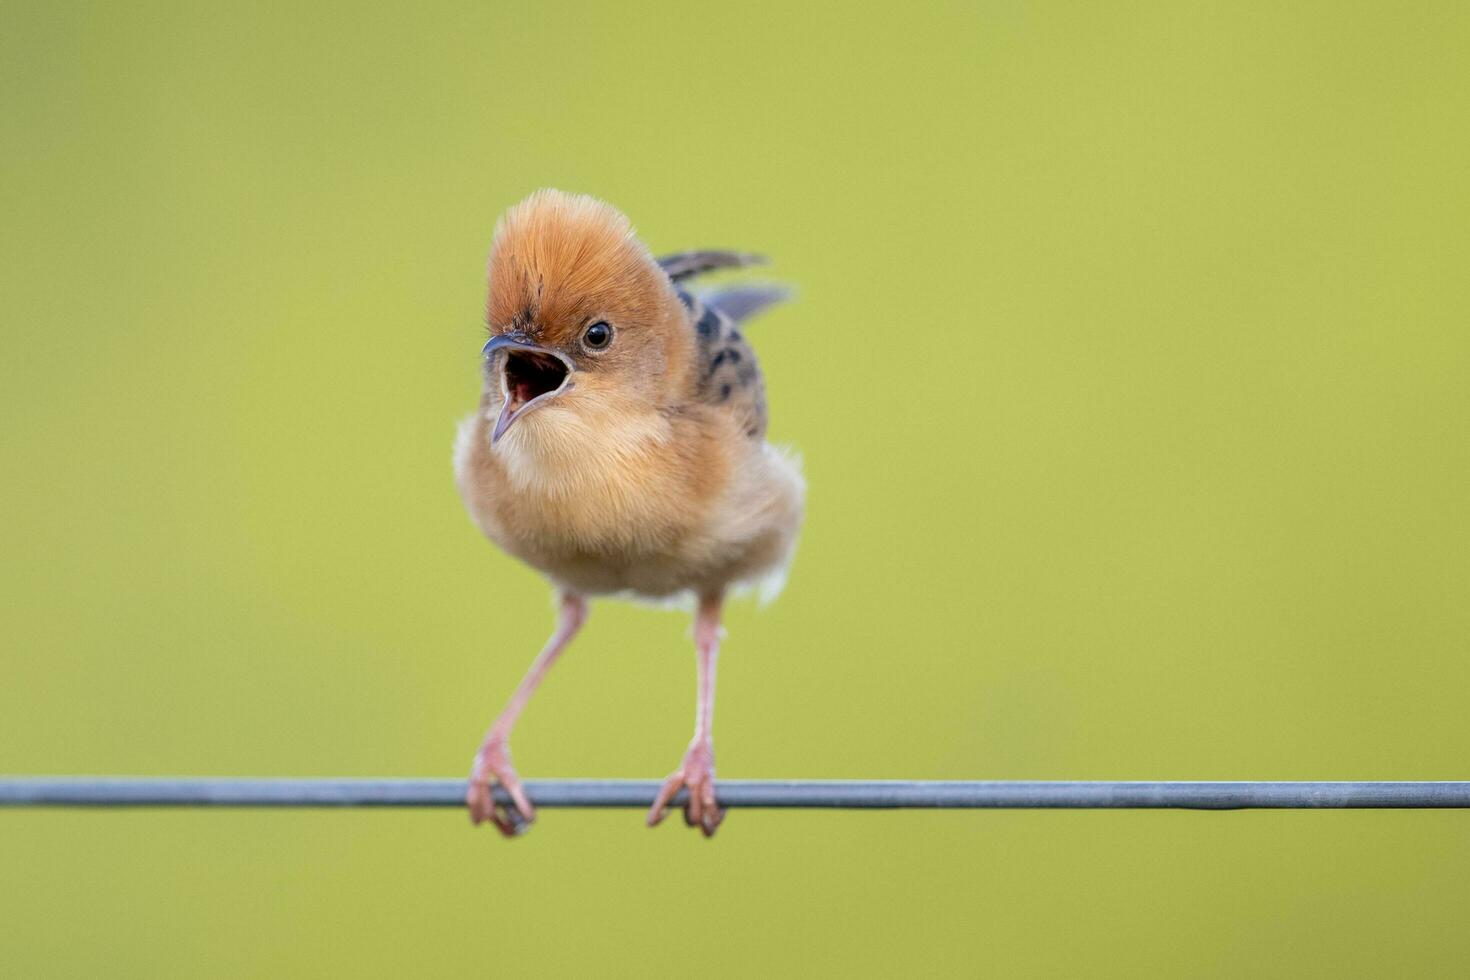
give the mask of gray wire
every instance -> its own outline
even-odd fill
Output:
[[[738,808],[884,809],[889,808],[1052,808],[1075,809],[1158,808],[1216,809],[1283,808],[1470,808],[1470,781],[1394,782],[919,781],[901,780],[721,780],[717,786],[720,804]],[[445,778],[243,778],[47,777],[0,777],[0,806],[35,807],[454,807],[464,805],[465,781]],[[531,779],[523,785],[537,807],[643,808],[650,805],[660,784],[650,780]],[[496,788],[497,799],[507,802],[504,792]]]

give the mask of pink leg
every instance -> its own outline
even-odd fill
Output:
[[[716,804],[712,732],[717,658],[721,633],[720,619],[722,597],[716,595],[700,598],[694,629],[698,662],[698,688],[694,736],[679,768],[665,780],[648,814],[648,826],[655,826],[662,820],[672,799],[684,788],[689,789],[684,812],[686,824],[700,828],[706,837],[712,836],[724,818],[724,811]]]
[[[521,681],[507,706],[489,729],[475,757],[469,779],[466,801],[472,823],[492,822],[505,836],[513,836],[523,831],[534,818],[535,812],[511,764],[508,747],[510,733],[523,708],[543,679],[545,674],[581,628],[587,616],[587,603],[579,596],[564,593],[561,598],[558,627]],[[500,783],[514,802],[514,810],[496,804],[491,789],[492,782]]]

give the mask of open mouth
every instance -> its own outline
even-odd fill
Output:
[[[523,349],[508,349],[501,369],[505,401],[492,437],[497,440],[513,422],[531,408],[566,388],[570,371],[568,365],[562,358],[546,352]]]
[[[503,370],[506,391],[512,411],[518,411],[539,396],[557,391],[566,379],[568,372],[565,364],[554,356],[536,352],[512,350],[508,352]]]

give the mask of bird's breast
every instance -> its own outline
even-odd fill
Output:
[[[629,592],[663,597],[686,590],[718,589],[733,581],[753,579],[786,560],[800,517],[801,484],[797,472],[766,446],[756,447],[721,413],[632,418],[613,429],[594,420],[559,417],[548,408],[517,423],[531,423],[518,435],[514,427],[492,448],[485,410],[463,423],[456,460],[459,487],[473,517],[491,540],[564,586],[588,594]]]
[[[616,422],[548,406],[517,422],[493,448],[489,443],[485,411],[465,423],[457,465],[461,490],[474,517],[489,536],[508,551],[543,569],[550,563],[599,563],[615,565],[639,562],[670,553],[706,520],[708,508],[726,478],[727,464],[716,454],[704,452],[700,436],[656,413],[624,414]]]

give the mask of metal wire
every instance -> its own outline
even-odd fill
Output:
[[[1136,808],[1231,809],[1264,808],[1470,808],[1470,782],[1228,782],[1072,781],[724,780],[717,783],[721,805],[737,808],[813,808],[822,809],[961,808],[1129,809]],[[46,777],[0,777],[0,806],[27,807],[462,807],[467,784],[460,779]],[[647,808],[658,790],[658,780],[525,780],[527,795],[539,807]],[[497,799],[509,802],[497,787]]]

